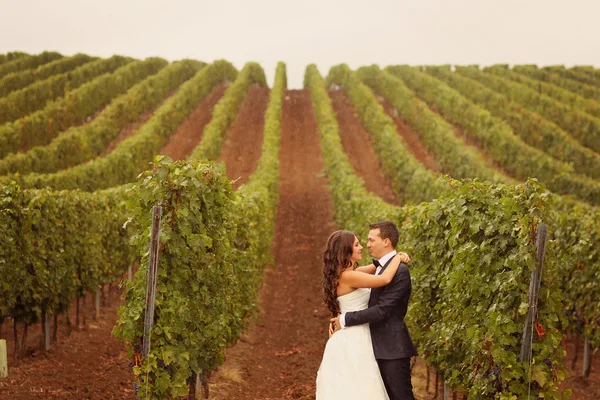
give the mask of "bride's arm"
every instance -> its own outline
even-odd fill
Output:
[[[371,274],[375,274],[377,268],[374,264],[370,264],[368,265],[359,267],[354,270],[359,272]],[[401,257],[401,262],[408,264],[410,263],[410,258],[408,254],[401,252],[396,253]]]
[[[375,288],[385,286],[391,282],[396,272],[401,261],[399,255],[395,255],[390,264],[381,275],[373,275],[361,272],[351,270],[347,270],[342,273],[340,277],[339,283],[342,283],[354,288]]]
[[[369,274],[375,274],[376,270],[376,268],[374,264],[370,264],[368,265],[359,267],[354,270],[356,271]]]

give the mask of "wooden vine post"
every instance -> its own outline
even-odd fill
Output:
[[[588,378],[591,372],[591,351],[592,349],[588,339],[588,338],[587,334],[585,337],[584,344],[584,348],[582,364],[582,376],[586,378]]]
[[[100,316],[101,294],[101,289],[99,288],[97,288],[95,294],[95,316],[94,318],[95,320],[99,320]]]
[[[151,332],[153,326],[155,302],[156,290],[156,281],[158,260],[159,244],[159,234],[162,209],[160,206],[154,206],[153,211],[151,237],[149,259],[149,265],[147,281],[145,320],[143,342],[143,357],[147,358],[150,350]]]
[[[44,332],[44,347],[45,351],[49,351],[50,350],[51,336],[51,317],[50,313],[46,312],[45,314],[43,323],[45,327]]]
[[[7,378],[8,376],[8,360],[7,349],[6,340],[2,339],[0,339],[0,378]]]
[[[531,274],[528,303],[529,307],[528,312],[523,332],[521,349],[520,354],[520,362],[531,362],[532,353],[533,328],[537,312],[537,303],[542,274],[542,270],[548,231],[548,227],[545,223],[538,226],[536,237],[536,268]]]

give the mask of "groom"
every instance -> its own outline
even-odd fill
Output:
[[[371,289],[371,293],[368,308],[360,311],[343,313],[332,320],[335,331],[351,326],[369,323],[374,351],[386,389],[391,400],[414,400],[411,381],[410,358],[417,355],[416,349],[411,339],[406,325],[404,321],[411,292],[411,280],[409,271],[405,263],[401,263],[392,281],[387,286]],[[367,246],[372,256],[379,260],[374,260],[377,276],[386,269],[395,254],[399,238],[399,232],[397,227],[393,222],[383,221],[369,225],[370,229]]]

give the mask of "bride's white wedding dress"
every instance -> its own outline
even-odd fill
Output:
[[[369,325],[365,324],[345,328],[336,332],[327,342],[322,361],[317,374],[316,383],[316,400],[389,400],[376,360],[374,356]],[[360,288],[337,298],[342,312],[357,311],[367,309],[370,295],[370,289]]]

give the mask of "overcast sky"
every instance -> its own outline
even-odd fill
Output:
[[[0,53],[16,50],[32,53],[53,50],[69,55],[79,52],[106,57],[117,53],[138,58],[159,56],[171,61],[187,57],[209,62],[223,57],[240,68],[249,60],[262,64],[271,85],[276,63],[280,59],[287,63],[289,88],[301,88],[305,66],[315,62],[323,75],[332,66],[344,61],[353,68],[374,63],[383,66],[391,64],[454,64],[535,63],[539,65],[558,64],[585,64],[600,67],[600,1],[594,0],[346,0],[210,0],[0,0]]]

